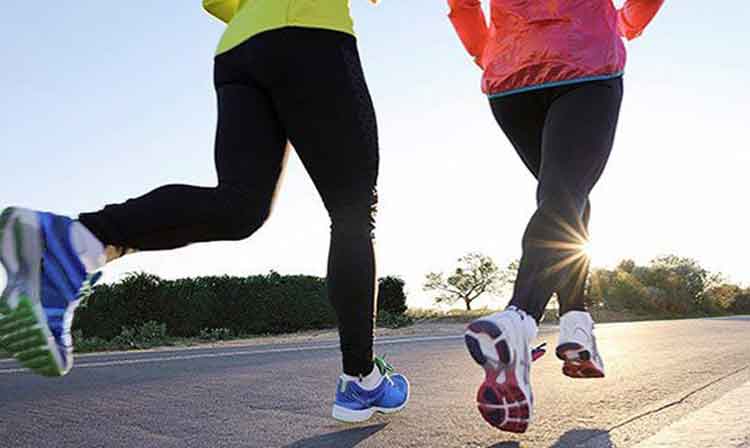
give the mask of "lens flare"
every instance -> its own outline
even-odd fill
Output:
[[[581,246],[581,250],[587,258],[591,259],[593,257],[594,251],[591,241],[585,241]]]
[[[567,289],[572,287],[574,291],[582,289],[585,285],[590,266],[592,247],[586,227],[582,221],[575,223],[575,227],[559,216],[551,215],[552,221],[559,239],[555,240],[536,240],[531,243],[539,247],[554,249],[557,254],[545,270],[544,275],[557,276],[560,283],[556,288],[560,289]]]

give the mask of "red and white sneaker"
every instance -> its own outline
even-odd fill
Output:
[[[532,416],[533,398],[530,381],[530,368],[532,360],[541,356],[544,351],[541,347],[532,353],[530,343],[536,337],[537,325],[533,318],[522,311],[514,308],[476,320],[469,325],[465,333],[465,342],[468,350],[475,361],[485,369],[485,381],[480,385],[477,395],[478,410],[487,422],[500,430],[518,433],[522,433],[527,430]]]
[[[580,311],[569,311],[560,318],[560,335],[556,353],[557,357],[564,362],[562,370],[565,375],[574,378],[604,378],[604,365],[598,351],[595,337],[593,333],[594,323],[589,313]]]

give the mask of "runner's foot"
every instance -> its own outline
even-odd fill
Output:
[[[501,430],[519,433],[525,432],[532,418],[533,398],[530,381],[530,368],[532,360],[544,354],[541,348],[532,352],[530,343],[536,337],[537,325],[533,318],[521,310],[513,308],[474,321],[469,325],[465,334],[466,346],[474,360],[485,369],[485,381],[480,385],[477,395],[478,408],[484,419],[493,426]]]
[[[375,358],[375,364],[376,374],[380,374],[380,379],[376,381],[374,387],[364,388],[361,382],[342,377],[338,380],[335,402],[333,409],[333,417],[341,421],[351,423],[366,421],[376,413],[390,414],[402,410],[408,403],[410,392],[410,386],[408,381],[402,374],[393,374],[393,367],[382,358]]]
[[[559,343],[556,349],[556,356],[563,361],[563,373],[567,376],[574,378],[599,378],[604,377],[604,365],[598,351],[595,337],[593,333],[594,323],[589,313],[580,311],[569,311],[560,318],[560,332]]]
[[[98,274],[89,275],[73,247],[71,240],[71,228],[75,222],[66,217],[19,208],[7,208],[0,214],[0,263],[7,273],[7,286],[0,296],[0,346],[26,367],[37,373],[47,376],[63,376],[71,369],[73,362],[73,343],[70,332],[75,308],[91,291],[93,284],[100,278]]]

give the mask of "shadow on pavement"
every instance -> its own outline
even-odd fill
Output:
[[[490,448],[523,448],[523,446],[518,442],[513,441],[515,442],[501,442],[497,444],[495,444],[489,447]]]
[[[585,447],[608,448],[614,447],[607,431],[594,429],[581,429],[568,431],[557,440],[550,448],[566,448]],[[526,446],[523,442],[507,441],[495,444],[487,448],[522,448]]]
[[[387,423],[380,423],[380,424],[365,426],[321,435],[301,440],[286,446],[285,448],[327,448],[331,447],[342,448],[350,448],[354,447],[363,441],[386,427]]]
[[[560,439],[549,448],[561,448],[584,447],[609,448],[613,446],[608,431],[597,429],[575,429],[567,432],[559,438]]]

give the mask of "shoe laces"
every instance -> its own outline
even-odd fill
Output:
[[[523,321],[527,315],[528,314],[521,309],[513,305],[512,305],[505,308],[510,311],[514,311],[521,319]]]
[[[80,288],[77,296],[75,300],[83,301],[84,300],[93,294],[94,287],[99,280],[102,276],[102,272],[96,272],[87,276]]]
[[[395,368],[385,359],[386,355],[381,356],[376,356],[373,361],[375,365],[378,369],[383,377],[393,386],[393,382],[390,376],[395,372]]]
[[[536,361],[546,354],[546,347],[547,343],[545,342],[532,349],[531,354],[532,358],[532,362]]]

